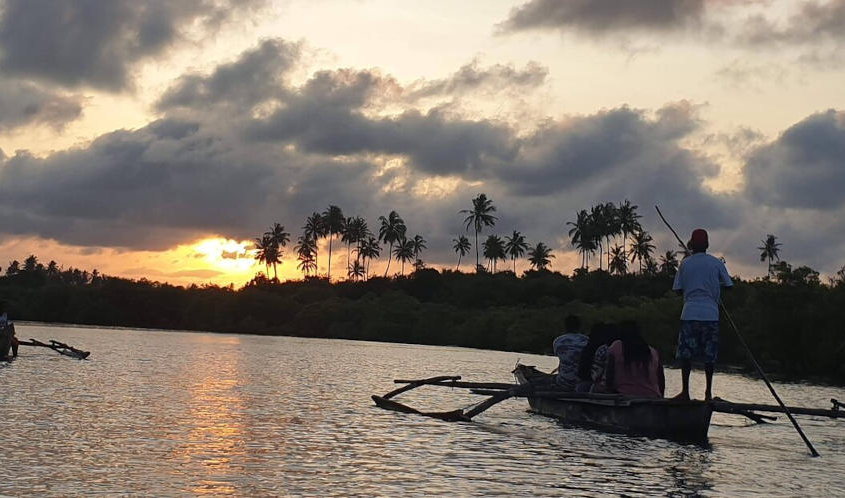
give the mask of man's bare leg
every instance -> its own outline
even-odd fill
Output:
[[[681,400],[689,400],[689,381],[691,370],[691,360],[681,360],[682,387],[682,391],[672,399]]]
[[[706,380],[705,401],[710,401],[712,398],[712,382],[714,370],[714,363],[705,363],[704,367],[705,369]]]

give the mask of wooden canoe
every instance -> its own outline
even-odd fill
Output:
[[[537,395],[528,395],[530,410],[535,413],[556,418],[566,423],[612,432],[624,433],[671,440],[679,442],[706,445],[709,426],[713,409],[710,404],[702,401],[679,401],[662,398],[629,398],[618,395],[561,392],[556,392],[550,387],[544,388],[538,386],[551,386],[552,375],[541,372],[532,366],[518,365],[513,372],[519,384],[535,384]]]

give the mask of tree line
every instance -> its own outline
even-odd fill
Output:
[[[634,320],[640,324],[648,341],[671,364],[683,300],[670,291],[672,281],[669,273],[631,273],[620,275],[597,269],[578,269],[571,275],[532,269],[517,277],[512,271],[465,273],[449,269],[422,268],[389,279],[379,275],[365,280],[330,283],[324,278],[310,278],[303,281],[275,282],[262,273],[241,289],[211,285],[175,286],[143,279],[130,280],[77,269],[62,269],[56,264],[43,265],[32,255],[21,265],[8,265],[0,281],[0,300],[7,303],[11,319],[81,324],[368,340],[471,347],[550,354],[551,340],[561,332],[563,320],[570,312],[581,315],[586,327],[598,322]],[[765,370],[790,378],[821,377],[845,384],[845,336],[840,325],[845,322],[845,271],[841,271],[824,284],[813,269],[776,263],[771,278],[745,281],[736,276],[734,291],[724,296],[725,304]],[[746,355],[727,324],[723,324],[720,363],[746,365]]]

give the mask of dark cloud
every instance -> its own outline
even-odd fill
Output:
[[[845,0],[829,0],[823,3],[815,1],[805,1],[794,4],[798,7],[785,23],[777,23],[762,14],[749,17],[744,24],[740,39],[743,43],[756,47],[771,47],[775,45],[816,44],[827,41],[832,41],[838,44],[845,41]]]
[[[0,131],[6,130],[32,124],[44,124],[59,129],[69,122],[74,120],[82,114],[82,97],[52,92],[28,82],[4,79],[0,78]]]
[[[630,1],[602,0],[532,0],[510,11],[509,18],[500,25],[501,30],[512,32],[537,29],[568,30],[597,35],[633,30],[652,31],[673,31],[700,24],[705,12],[705,0],[644,0]]]
[[[518,69],[511,65],[496,64],[488,67],[482,67],[477,60],[465,65],[448,78],[439,80],[423,80],[410,85],[405,91],[409,99],[413,100],[433,96],[448,96],[453,97],[481,91],[520,90],[535,88],[543,84],[548,74],[549,69],[535,62],[530,62],[522,69]]]
[[[212,28],[237,9],[253,8],[261,3],[242,0],[159,0],[148,2],[129,0],[38,0],[5,0],[0,21],[0,66],[6,72],[41,79],[71,87],[84,85],[112,91],[122,90],[130,84],[132,65],[145,58],[159,54],[176,41],[186,26],[200,23]]]
[[[254,121],[245,132],[250,139],[294,144],[304,152],[332,155],[373,154],[391,154],[408,156],[417,168],[436,174],[459,174],[481,169],[486,161],[511,159],[514,152],[513,131],[505,125],[485,120],[465,120],[437,108],[424,112],[409,110],[390,117],[369,117],[363,111],[370,100],[383,92],[385,87],[393,88],[392,81],[369,71],[320,71],[300,89],[292,89],[283,106],[266,119]]]
[[[845,196],[841,195],[845,187],[845,113],[831,110],[808,117],[788,129],[776,140],[760,148],[750,156],[745,167],[746,191],[755,201],[767,206],[790,208],[835,209],[845,205]]]
[[[198,74],[184,75],[161,97],[156,105],[161,110],[178,107],[182,107],[199,109],[209,105],[225,104],[247,109],[256,104],[271,98],[284,96],[285,88],[283,78],[299,57],[300,46],[280,40],[266,40],[254,49],[241,54],[236,61],[218,66],[211,74],[205,76]]]

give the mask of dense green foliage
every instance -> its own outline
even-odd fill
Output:
[[[468,274],[423,268],[406,277],[328,283],[325,279],[278,283],[260,276],[243,288],[204,286],[179,287],[143,280],[135,281],[70,270],[50,273],[40,266],[0,277],[0,300],[6,301],[12,319],[48,322],[338,338],[461,346],[541,353],[548,353],[553,338],[561,332],[564,317],[572,312],[581,315],[587,328],[594,322],[633,319],[640,323],[649,342],[656,346],[664,359],[672,358],[682,300],[670,291],[671,277],[667,275],[611,275],[603,271],[578,270],[572,277],[546,271],[531,271],[518,279],[512,272]],[[771,372],[794,378],[823,377],[839,382],[845,381],[845,284],[839,281],[823,286],[813,270],[782,268],[776,280],[741,281],[724,296],[725,303],[759,361]],[[720,364],[747,365],[746,355],[727,323],[723,323]]]

